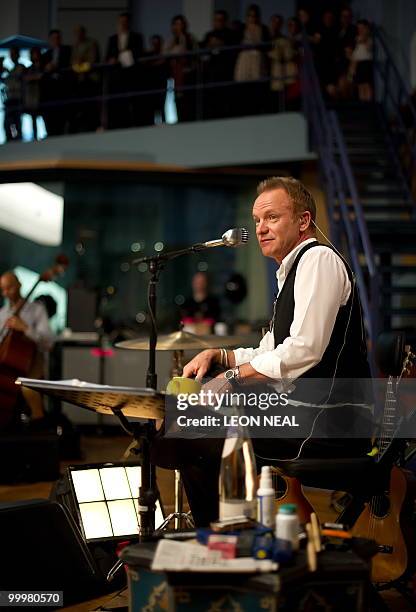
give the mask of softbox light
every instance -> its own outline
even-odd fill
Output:
[[[139,527],[140,517],[138,507],[139,488],[141,484],[141,466],[133,463],[109,463],[74,466],[68,467],[68,478],[71,488],[81,530],[87,543],[110,540],[119,540],[139,536]],[[160,500],[156,500],[155,529],[159,527],[164,519]]]

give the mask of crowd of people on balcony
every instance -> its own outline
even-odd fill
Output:
[[[362,19],[355,23],[349,6],[336,15],[331,9],[318,18],[304,9],[299,9],[296,16],[286,21],[280,14],[272,15],[268,25],[263,24],[259,6],[253,3],[247,9],[245,22],[230,21],[226,10],[216,10],[211,30],[199,42],[191,33],[186,19],[182,14],[172,17],[170,36],[165,40],[158,34],[151,36],[147,50],[142,35],[132,30],[128,13],[119,14],[116,33],[109,37],[105,54],[101,56],[98,44],[81,25],[75,28],[73,46],[63,44],[61,32],[54,28],[49,35],[49,48],[42,53],[38,47],[30,50],[31,65],[28,69],[19,61],[20,51],[17,47],[10,50],[11,69],[7,70],[0,63],[0,74],[5,115],[4,125],[7,141],[21,140],[21,118],[23,113],[31,115],[35,140],[37,117],[42,116],[49,135],[148,125],[163,121],[167,82],[173,83],[178,121],[236,116],[298,109],[300,105],[300,89],[299,70],[302,59],[304,32],[309,39],[323,91],[329,98],[340,99],[357,96],[361,100],[372,100],[372,41],[370,24]]]

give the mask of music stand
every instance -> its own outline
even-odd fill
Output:
[[[93,384],[75,379],[71,380],[55,381],[19,377],[16,383],[78,406],[100,414],[113,415],[118,418],[124,431],[133,437],[136,442],[136,447],[140,449],[140,461],[142,465],[142,478],[139,495],[140,535],[141,539],[149,538],[153,533],[155,528],[154,523],[156,496],[151,485],[155,474],[149,474],[143,466],[150,466],[150,470],[155,469],[147,461],[148,446],[146,442],[148,438],[148,423],[158,419],[164,419],[165,395],[151,388],[141,388]],[[128,417],[146,419],[145,423],[128,421]]]

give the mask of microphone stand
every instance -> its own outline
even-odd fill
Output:
[[[140,426],[141,432],[141,446],[142,465],[138,504],[140,520],[140,540],[145,541],[150,539],[155,529],[155,513],[157,497],[156,478],[156,471],[150,460],[150,445],[156,433],[155,420],[149,419],[145,425]],[[210,248],[203,244],[196,244],[184,249],[136,259],[130,262],[134,265],[146,262],[149,266],[150,277],[148,285],[148,308],[151,321],[149,336],[149,353],[148,368],[146,376],[146,387],[157,390],[156,358],[157,332],[156,318],[157,296],[157,286],[162,270],[168,261],[185,254],[201,251]]]

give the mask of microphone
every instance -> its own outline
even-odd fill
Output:
[[[133,260],[130,264],[135,265],[140,263],[159,262],[167,261],[182,255],[200,251],[209,248],[225,246],[230,247],[237,247],[245,244],[249,239],[249,233],[247,229],[243,228],[234,228],[227,231],[222,235],[221,239],[213,240],[202,243],[195,244],[187,248],[171,252],[163,253],[149,257],[143,257]]]
[[[210,248],[222,246],[231,247],[236,247],[241,246],[248,242],[249,238],[249,233],[247,229],[243,228],[233,228],[225,232],[220,239],[205,242],[200,245],[206,248]]]

